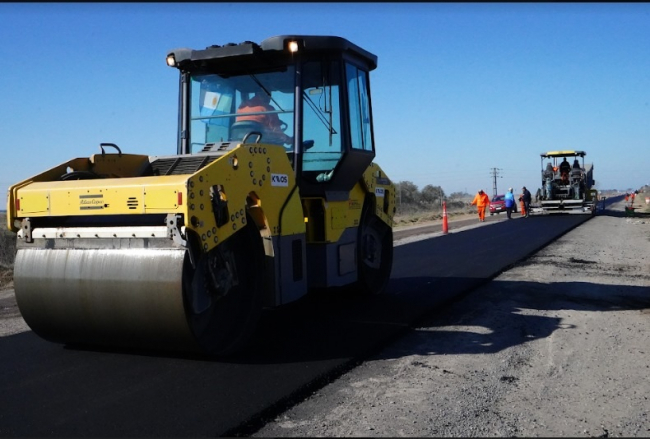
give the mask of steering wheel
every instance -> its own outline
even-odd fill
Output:
[[[282,121],[280,123],[280,130],[284,132],[284,130],[285,132],[288,126],[288,124]]]

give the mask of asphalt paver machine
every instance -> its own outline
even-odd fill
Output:
[[[586,151],[567,150],[565,151],[552,151],[540,154],[541,158],[541,178],[542,186],[537,192],[535,205],[531,207],[531,214],[552,214],[556,213],[571,214],[594,214],[596,204],[598,200],[598,191],[594,188],[595,182],[593,175],[593,164],[585,162]]]

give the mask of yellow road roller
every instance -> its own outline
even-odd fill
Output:
[[[249,41],[210,46],[199,50],[185,48],[169,51],[165,62],[179,71],[177,151],[172,155],[152,156],[126,153],[114,143],[101,143],[95,155],[70,160],[8,188],[7,227],[18,233],[14,280],[17,304],[25,321],[37,335],[52,342],[76,346],[165,350],[222,356],[236,353],[246,346],[263,310],[293,302],[311,291],[349,285],[352,293],[380,294],[389,280],[393,254],[392,229],[395,210],[395,187],[375,160],[369,72],[376,68],[377,56],[337,36],[281,35],[256,43]]]

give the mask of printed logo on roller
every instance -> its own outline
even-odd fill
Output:
[[[94,194],[90,195],[79,195],[80,209],[83,210],[88,210],[103,209],[104,205],[103,194]]]
[[[273,174],[272,172],[271,177],[271,184],[272,186],[283,187],[288,187],[289,179],[287,174]]]

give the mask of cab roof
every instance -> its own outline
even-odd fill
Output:
[[[568,150],[564,151],[553,151],[539,154],[544,158],[547,157],[569,157],[567,156],[576,157],[584,157],[587,153],[583,151],[571,150]]]
[[[377,56],[341,37],[333,36],[296,35],[280,35],[265,39],[258,44],[248,40],[238,44],[229,43],[222,46],[213,45],[201,50],[182,48],[172,50],[168,53],[168,57],[173,56],[175,60],[175,68],[192,71],[206,69],[221,71],[240,68],[266,68],[285,65],[292,63],[295,54],[288,49],[288,43],[294,41],[298,43],[298,53],[308,56],[313,55],[318,56],[335,55],[346,53],[351,55],[363,63],[370,72],[377,67]]]

